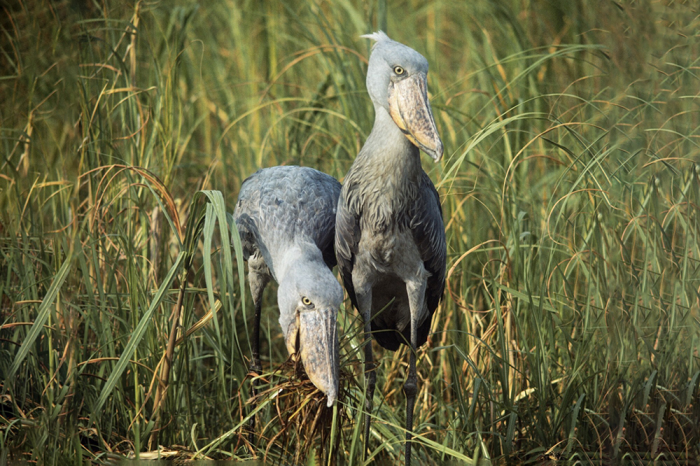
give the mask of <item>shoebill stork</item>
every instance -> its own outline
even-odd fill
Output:
[[[372,399],[376,380],[370,338],[374,337],[380,346],[395,352],[401,344],[410,345],[409,371],[404,386],[406,401],[406,429],[405,462],[410,465],[414,404],[417,391],[416,362],[415,349],[426,342],[433,315],[443,294],[446,264],[446,245],[439,194],[421,166],[420,149],[438,162],[443,154],[443,146],[438,134],[427,96],[428,61],[413,49],[394,41],[381,31],[364,36],[375,41],[369,61],[366,84],[375,109],[375,121],[371,132],[344,180],[337,209],[335,247],[340,274],[353,304],[363,318],[365,327],[365,371],[367,379],[367,414],[365,420],[365,451],[367,446]]]
[[[302,362],[311,382],[326,395],[329,408],[335,403],[338,395],[338,340],[336,326],[338,309],[343,299],[343,290],[331,270],[336,264],[333,246],[336,209],[341,185],[335,178],[310,168],[294,166],[280,166],[260,170],[245,180],[242,185],[234,213],[234,219],[241,239],[244,258],[248,265],[248,278],[255,309],[252,345],[252,358],[251,371],[259,375],[262,369],[259,354],[259,342],[261,303],[264,289],[272,278],[279,284],[277,296],[280,315],[279,320],[289,353],[300,354]],[[254,381],[252,393],[256,394]],[[250,425],[254,428],[254,417]]]

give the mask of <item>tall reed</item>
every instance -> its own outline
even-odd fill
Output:
[[[342,179],[371,129],[374,114],[364,86],[369,43],[358,35],[381,28],[429,58],[431,103],[447,152],[442,164],[423,163],[441,193],[448,243],[447,289],[427,345],[420,349],[414,453],[419,464],[568,461],[592,464],[656,461],[690,464],[698,459],[700,350],[698,209],[700,193],[697,15],[692,4],[660,2],[531,1],[414,2],[256,2],[251,0],[207,2],[89,2],[22,0],[0,13],[3,37],[0,120],[0,464],[20,459],[50,464],[114,461],[124,456],[238,459],[262,458],[271,463],[342,464],[399,463],[403,449],[405,353],[379,352],[378,389],[369,455],[364,461],[359,436],[363,402],[360,324],[348,301],[340,316],[342,391],[338,412],[324,411],[318,394],[288,357],[278,324],[274,291],[266,293],[263,317],[264,391],[256,413],[259,428],[254,446],[247,441],[250,302],[236,233],[228,217],[242,181],[258,168],[282,164],[310,165]]]

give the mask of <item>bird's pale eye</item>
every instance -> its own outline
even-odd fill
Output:
[[[393,69],[394,73],[397,75],[403,75],[405,72],[404,68],[403,68],[400,66],[395,66]]]
[[[311,305],[312,303],[310,299],[306,297],[302,297],[302,303],[307,306]]]

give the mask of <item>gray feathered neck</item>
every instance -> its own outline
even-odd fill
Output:
[[[348,186],[346,200],[346,204],[351,210],[362,214],[365,227],[381,231],[386,229],[395,223],[395,215],[400,212],[404,212],[418,196],[420,182],[423,172],[421,165],[419,149],[409,142],[393,121],[387,111],[382,108],[376,108],[375,122],[371,133],[357,157],[343,183]]]

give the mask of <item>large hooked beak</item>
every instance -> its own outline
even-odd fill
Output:
[[[395,83],[391,82],[389,86],[388,96],[390,115],[395,123],[412,143],[420,148],[438,162],[443,154],[443,145],[437,131],[427,94],[427,76],[423,73],[418,73]]]
[[[337,310],[327,309],[317,309],[312,311],[297,312],[296,319],[290,324],[286,338],[287,348],[290,354],[295,353],[300,354],[305,370],[311,381],[317,388],[326,394],[328,407],[333,406],[338,396],[338,356],[339,350],[337,332]]]

